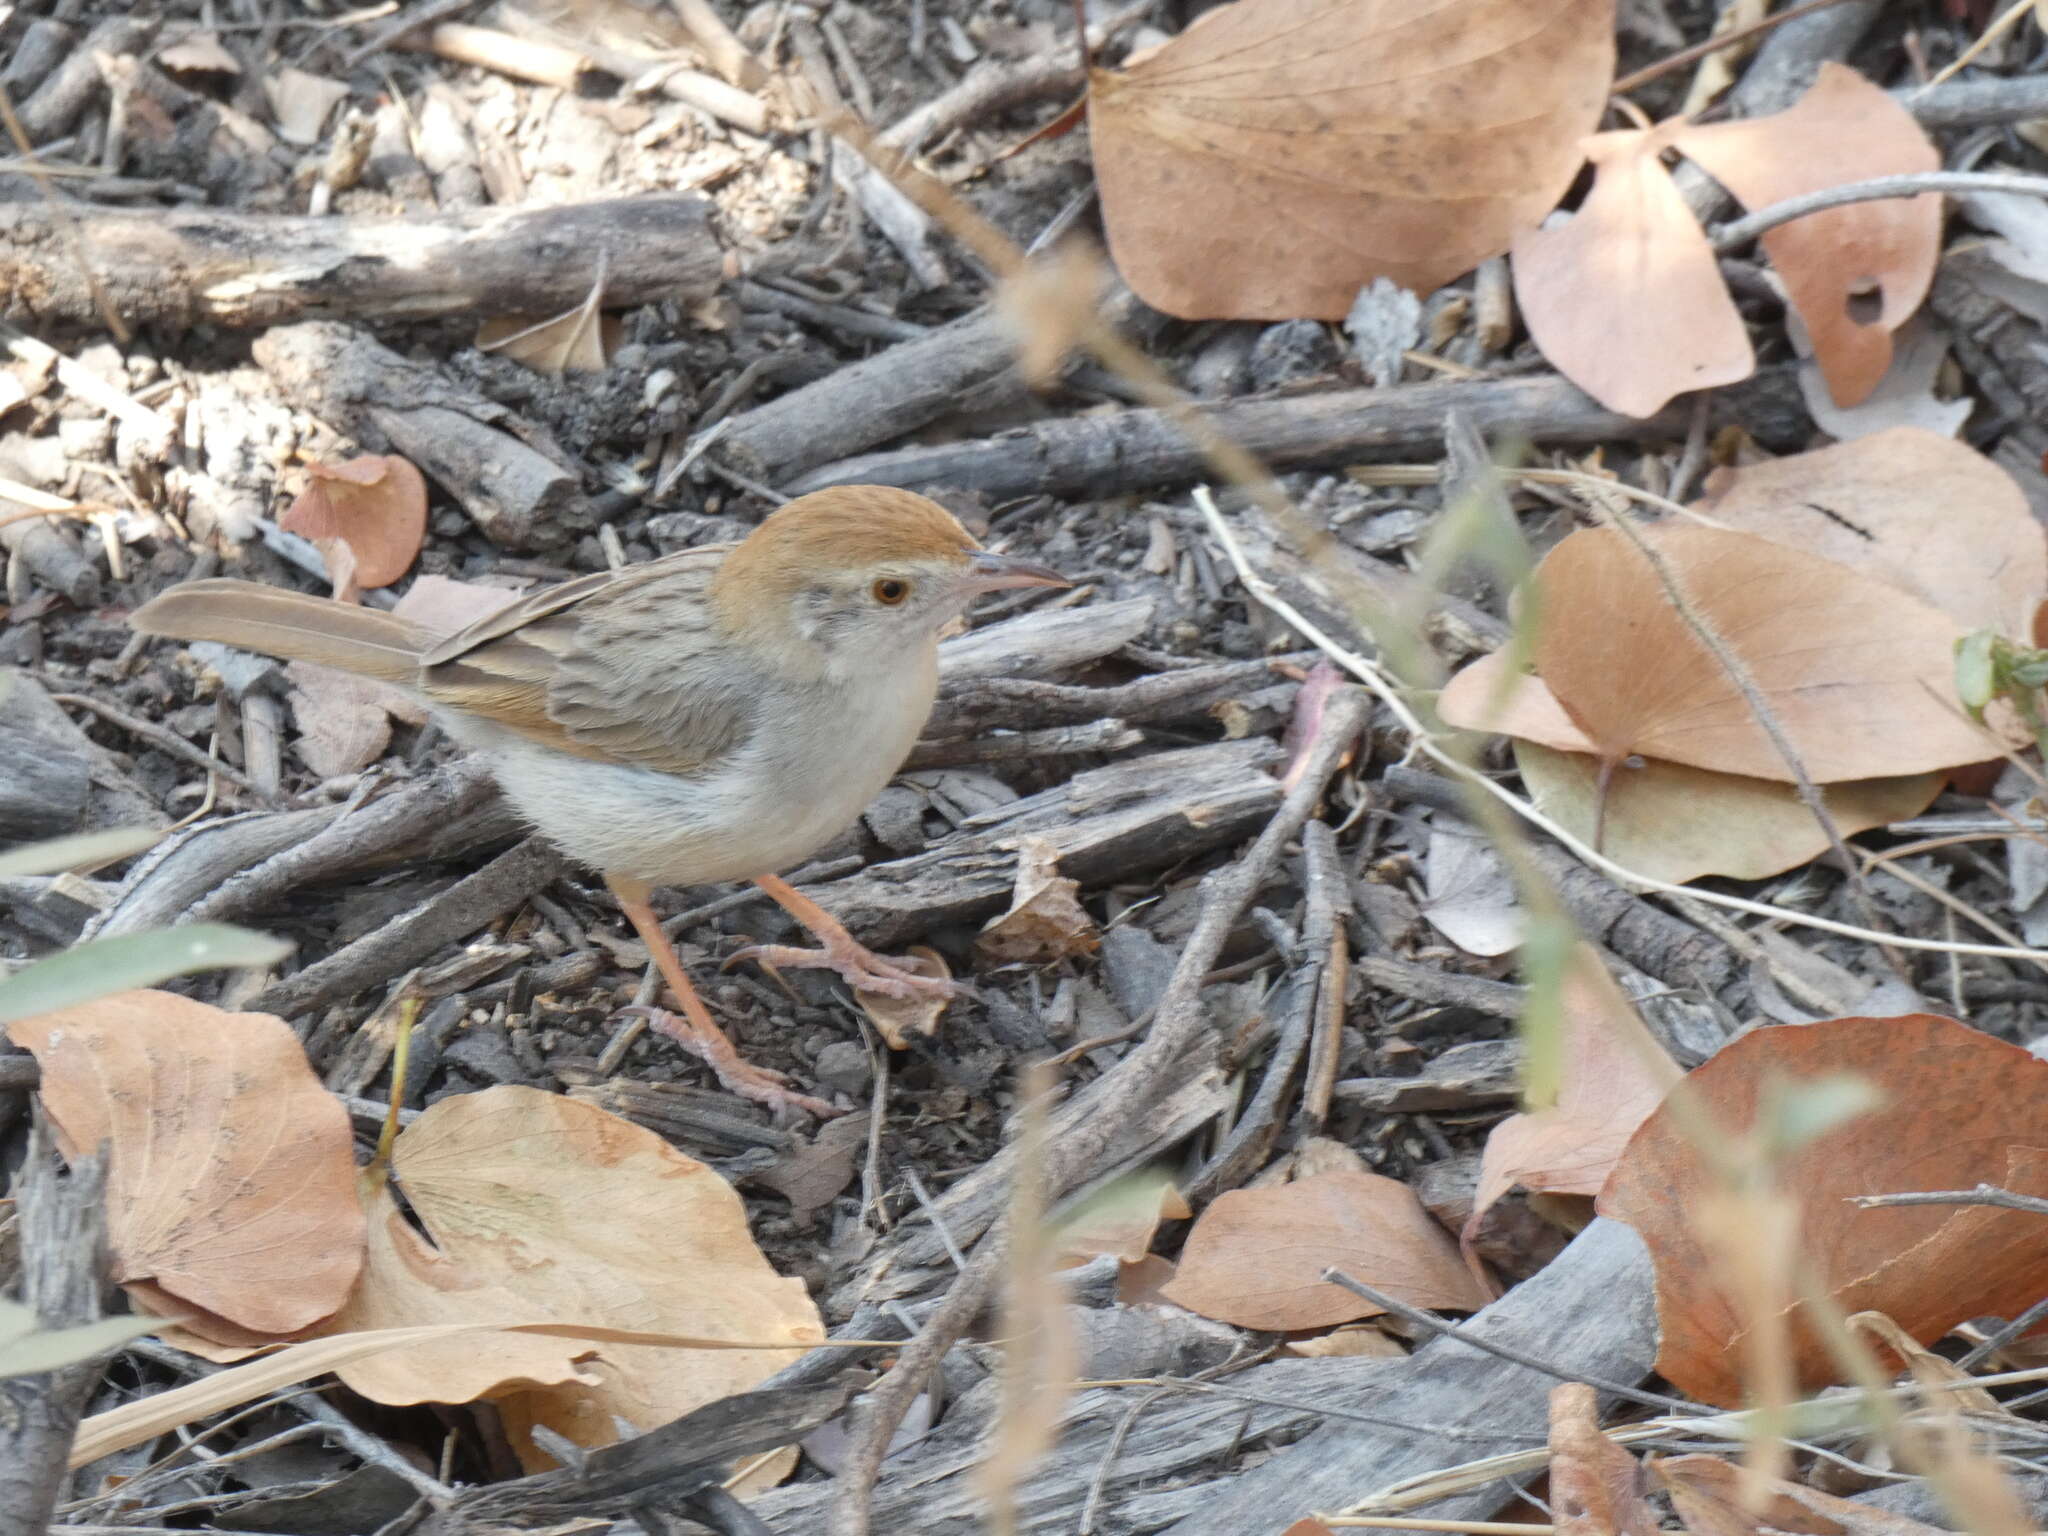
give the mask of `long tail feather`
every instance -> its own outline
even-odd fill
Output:
[[[238,580],[218,578],[185,583],[152,600],[130,618],[139,632],[179,639],[213,641],[286,659],[303,660],[401,684],[417,682],[421,653],[440,637],[433,632],[384,612]]]

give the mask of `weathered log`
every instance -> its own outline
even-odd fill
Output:
[[[315,317],[426,319],[450,315],[556,314],[581,304],[602,272],[608,306],[707,297],[721,281],[724,258],[703,197],[674,193],[545,207],[471,210],[389,220],[237,214],[207,209],[58,209],[38,199],[0,205],[0,317],[23,324],[98,324],[106,305],[132,324],[266,326]]]

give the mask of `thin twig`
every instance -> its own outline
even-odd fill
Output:
[[[1748,40],[1790,21],[1839,3],[1844,0],[1806,0],[1783,11],[1740,26],[1683,49],[1614,81],[1609,91],[1617,95],[1631,91],[1657,78]]]
[[[1816,212],[1855,203],[1931,193],[2000,192],[2048,199],[2048,177],[1986,172],[1935,172],[1889,176],[1831,187],[1774,204],[1724,226],[1710,238],[1715,253],[1723,256],[1749,243],[1773,229]]]
[[[1950,1191],[1912,1192],[1848,1197],[1850,1202],[1864,1209],[1940,1205],[1961,1205],[1993,1207],[2048,1216],[2048,1198],[2026,1195],[1983,1183],[1970,1190]]]
[[[167,730],[86,695],[58,693],[50,695],[54,703],[86,709],[141,740],[205,772],[218,775],[267,803],[269,799],[247,775],[219,758],[208,754]]]
[[[1321,1277],[1326,1283],[1334,1284],[1421,1328],[1562,1381],[1583,1383],[1614,1396],[1680,1414],[1701,1412],[1696,1404],[1563,1368],[1436,1316],[1358,1280],[1333,1266],[1324,1270]]]

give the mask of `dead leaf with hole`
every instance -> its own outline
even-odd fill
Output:
[[[1915,427],[1898,427],[1838,445],[1712,473],[1697,509],[1718,523],[1807,551],[1881,579],[1945,613],[1966,631],[1988,626],[2016,639],[2030,637],[2033,617],[2048,589],[2048,541],[2020,486],[2006,471],[1967,444]]]
[[[1939,252],[1942,196],[1932,193],[1857,203],[1810,214],[1762,235],[1761,241],[1810,335],[1821,369],[1836,403],[1851,407],[1867,397],[1886,373],[1892,356],[1891,334],[1917,310],[1929,290]],[[1681,126],[1672,143],[1755,211],[1812,192],[1889,175],[1933,172],[1940,168],[1940,153],[1903,105],[1848,66],[1826,61],[1811,88],[1790,109],[1772,115],[1726,123]]]
[[[426,527],[427,491],[423,475],[407,460],[399,456],[364,455],[334,464],[310,463],[306,487],[279,521],[281,527],[313,541],[336,567],[336,543],[347,547],[347,568],[330,571],[336,597],[352,601],[355,589],[375,589],[390,585],[404,575],[419,553]]]
[[[365,1224],[354,1194],[353,1136],[346,1110],[313,1076],[295,1034],[269,1014],[230,1013],[166,991],[128,991],[9,1025],[10,1039],[34,1053],[41,1070],[40,1094],[67,1158],[108,1141],[111,1151],[106,1206],[115,1278],[160,1316],[199,1311],[264,1334],[288,1334],[314,1324],[341,1306],[363,1265]]]
[[[1597,1394],[1592,1386],[1567,1381],[1550,1390],[1548,1435],[1550,1496],[1556,1536],[1661,1536],[1659,1523],[1644,1494],[1642,1475],[1634,1456],[1603,1433],[1599,1425]]]
[[[1882,1310],[1922,1344],[1933,1341],[1961,1321],[1989,1314],[2011,1317],[2040,1298],[2040,1276],[2048,1270],[2048,1223],[2028,1213],[1981,1207],[1928,1206],[1864,1209],[1850,1202],[1857,1195],[1970,1188],[1981,1182],[2048,1197],[2048,1132],[2040,1108],[2048,1099],[2048,1061],[1949,1019],[1922,1014],[1761,1028],[1739,1038],[1687,1077],[1684,1090],[1730,1137],[1754,1126],[1762,1099],[1813,1080],[1852,1073],[1886,1095],[1886,1107],[1838,1125],[1781,1161],[1776,1187],[1799,1198],[1802,1251],[1836,1305],[1845,1311]],[[1638,1129],[1599,1199],[1600,1212],[1637,1228],[1654,1260],[1661,1346],[1656,1369],[1680,1390],[1714,1405],[1734,1407],[1745,1397],[1739,1367],[1749,1324],[1710,1280],[1709,1248],[1694,1221],[1694,1208],[1720,1186],[1667,1103]],[[1801,1382],[1816,1387],[1836,1380],[1832,1360],[1801,1315],[1793,1315],[1792,1341]]]
[[[1641,530],[1702,620],[1720,636],[1746,668],[1811,778],[1819,783],[1920,773],[1998,756],[1996,739],[1970,721],[1953,701],[1953,646],[1963,629],[1944,613],[1878,579],[1824,558],[1749,534],[1715,528],[1664,525]],[[1588,528],[1563,539],[1537,568],[1547,620],[1534,645],[1537,673],[1607,762],[1618,764],[1633,754],[1789,783],[1792,773],[1738,686],[1674,607],[1652,565],[1621,532]]]
[[[989,922],[975,940],[978,953],[991,964],[1048,964],[1095,952],[1100,942],[1098,927],[1079,901],[1079,882],[1059,874],[1057,845],[1042,837],[1025,836],[1019,840],[1017,870],[1010,909]]]
[[[1684,1527],[1695,1536],[1762,1536],[1766,1532],[1808,1533],[1812,1536],[1948,1536],[1936,1528],[1873,1505],[1831,1495],[1805,1485],[1776,1478],[1768,1480],[1763,1509],[1746,1508],[1742,1468],[1710,1454],[1657,1458],[1649,1463],[1651,1473],[1668,1495]]]
[[[429,1346],[355,1362],[337,1372],[353,1390],[384,1404],[494,1399],[531,1469],[552,1464],[526,1444],[528,1427],[543,1423],[585,1447],[616,1440],[615,1417],[642,1431],[759,1383],[824,1334],[802,1281],[777,1275],[749,1235],[743,1203],[719,1175],[650,1132],[586,1103],[509,1085],[439,1100],[397,1138],[392,1173],[425,1236],[406,1221],[388,1189],[377,1191],[370,1210],[372,1246],[363,1280],[325,1332],[505,1318],[596,1324],[639,1331],[758,1342],[763,1348],[704,1351],[680,1364],[673,1352],[646,1345],[581,1345],[535,1337]]]
[[[1527,791],[1538,810],[1590,845],[1599,825],[1602,853],[1635,873],[1679,885],[1712,875],[1754,881],[1797,867],[1829,851],[1830,840],[1793,785],[1650,759],[1617,768],[1609,780],[1602,817],[1599,759],[1517,739],[1512,748]],[[1947,775],[1936,772],[1820,785],[1824,804],[1844,837],[1922,813],[1942,791]]]
[[[1320,1278],[1332,1266],[1418,1307],[1477,1311],[1489,1299],[1463,1263],[1452,1240],[1427,1214],[1408,1185],[1376,1174],[1336,1170],[1274,1188],[1234,1190],[1219,1197],[1201,1215],[1186,1241],[1175,1278],[1159,1292],[1163,1299],[1201,1315],[1248,1328],[1277,1331],[1324,1328],[1381,1314],[1382,1308]]]
[[[1515,236],[1512,251],[1513,288],[1533,340],[1550,363],[1607,408],[1638,417],[1652,416],[1677,394],[1741,381],[1755,370],[1753,347],[1704,233],[1659,159],[1677,125],[1652,130],[1602,133],[1584,141],[1597,178],[1577,212],[1559,227],[1528,228]]]
[[[1562,1075],[1557,1102],[1553,1107],[1517,1114],[1493,1127],[1485,1144],[1472,1210],[1461,1239],[1469,1246],[1487,1209],[1516,1185],[1546,1193],[1596,1195],[1632,1136],[1684,1073],[1649,1031],[1590,945],[1576,944],[1563,973],[1561,1004]]]
[[[1147,302],[1181,318],[1342,319],[1364,285],[1381,276],[1424,296],[1507,247],[1516,230],[1537,222],[1569,185],[1607,95],[1614,63],[1613,0],[1240,0],[1209,12],[1178,37],[1118,72],[1093,72],[1089,108],[1093,155],[1112,254],[1126,281]]]

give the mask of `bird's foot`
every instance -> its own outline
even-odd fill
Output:
[[[687,1016],[651,1006],[634,1006],[619,1010],[623,1014],[645,1017],[653,1028],[708,1064],[722,1086],[736,1095],[766,1105],[778,1113],[793,1107],[822,1120],[834,1118],[848,1111],[788,1087],[788,1075],[748,1062],[721,1030],[706,1031],[697,1028]]]
[[[827,935],[825,943],[814,949],[775,945],[749,945],[725,960],[724,968],[749,960],[777,969],[831,969],[857,991],[897,998],[949,1000],[968,995],[969,989],[960,983],[918,972],[912,962],[879,956],[850,938]]]

